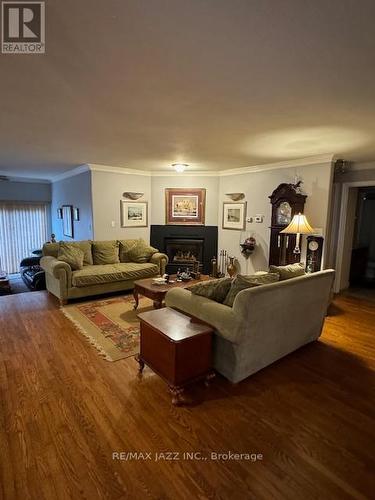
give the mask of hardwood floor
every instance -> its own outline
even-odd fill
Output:
[[[256,499],[285,498],[302,499],[319,498],[326,499],[369,498],[374,494],[375,446],[374,372],[375,368],[375,304],[346,297],[337,298],[320,341],[305,347],[235,386],[218,376],[209,390],[200,385],[192,393],[195,403],[187,407],[175,408],[162,380],[146,368],[143,380],[137,379],[137,363],[131,358],[113,363],[104,361],[61,313],[53,300],[42,291],[0,298],[0,498],[9,499],[146,499]],[[260,454],[264,457],[258,462],[210,459],[210,452],[229,452]],[[140,452],[153,454],[152,460],[120,460],[111,458],[115,452]],[[181,452],[178,460],[154,460],[154,453]],[[200,452],[207,460],[183,460],[182,452]]]

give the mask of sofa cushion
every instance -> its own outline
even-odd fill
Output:
[[[233,281],[226,297],[222,304],[232,307],[236,296],[241,291],[248,288],[263,285],[270,284],[279,281],[279,277],[278,273],[266,273],[268,274],[256,275],[238,275]]]
[[[59,244],[58,242],[54,243],[49,243],[49,242],[44,244],[42,250],[43,256],[47,256],[57,258],[59,250]]]
[[[120,262],[119,257],[119,243],[114,240],[110,241],[95,241],[92,243],[93,257],[93,264],[97,265],[116,264]]]
[[[51,256],[57,258],[58,256],[59,248],[61,243],[65,243],[65,244],[80,248],[84,253],[84,265],[93,265],[92,250],[92,242],[89,240],[83,240],[81,241],[73,241],[65,242],[61,241],[58,243],[47,243],[43,245],[43,256]]]
[[[84,252],[79,248],[68,243],[60,242],[57,260],[65,262],[70,265],[72,270],[79,270],[83,268]]]
[[[128,254],[131,248],[135,246],[138,240],[136,239],[129,239],[125,240],[119,240],[119,254],[120,262],[124,263],[128,262],[132,262],[131,261],[129,257]]]
[[[301,262],[299,263],[291,264],[284,266],[276,266],[272,265],[268,268],[270,273],[278,273],[280,281],[300,276],[305,274],[305,264]]]
[[[80,270],[72,272],[72,285],[75,287],[81,287],[109,283],[118,281],[135,280],[159,275],[158,274],[159,269],[156,264],[148,263],[121,263],[117,264],[114,264],[86,266]]]
[[[152,255],[159,252],[159,250],[147,244],[144,240],[140,238],[140,239],[136,241],[135,245],[130,248],[127,254],[131,262],[143,263],[148,262]]]
[[[217,302],[222,303],[226,297],[231,287],[232,282],[232,278],[223,278],[219,279],[211,280],[207,281],[203,281],[187,287],[193,294],[202,296],[208,298]]]

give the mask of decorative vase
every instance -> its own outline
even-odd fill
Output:
[[[230,277],[232,278],[236,273],[236,268],[234,264],[235,257],[229,257],[228,256],[229,262],[227,266],[227,271]]]

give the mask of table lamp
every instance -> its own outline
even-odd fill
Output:
[[[296,243],[295,247],[293,251],[294,254],[301,254],[300,245],[300,238],[301,234],[311,234],[315,232],[308,222],[306,216],[300,213],[295,215],[294,215],[292,220],[288,226],[279,233],[286,234],[296,234]]]

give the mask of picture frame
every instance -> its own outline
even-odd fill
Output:
[[[247,202],[235,202],[237,203],[229,202],[223,202],[223,217],[222,228],[232,230],[245,230],[246,226],[246,218]]]
[[[74,237],[73,220],[73,209],[72,205],[63,205],[62,207],[63,221],[63,235],[72,238]]]
[[[132,201],[120,200],[121,220],[121,227],[148,227],[148,202],[144,202]]]
[[[166,225],[205,225],[205,213],[206,189],[202,188],[165,188],[166,218]]]
[[[58,208],[57,211],[57,218],[61,220],[63,219],[63,213],[62,208]]]
[[[73,220],[75,221],[79,221],[80,219],[80,215],[79,208],[73,208]]]

